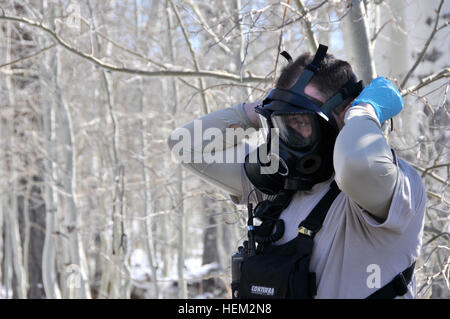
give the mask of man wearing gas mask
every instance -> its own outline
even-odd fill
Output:
[[[350,64],[326,53],[328,47],[321,45],[315,55],[303,54],[294,61],[285,53],[289,64],[282,72],[274,88],[263,101],[242,104],[210,113],[200,119],[203,132],[211,128],[217,128],[224,133],[223,143],[216,143],[215,155],[248,147],[242,142],[227,138],[227,128],[266,128],[266,142],[254,150],[248,151],[244,162],[205,162],[184,160],[183,165],[197,175],[229,192],[234,202],[247,205],[249,210],[248,239],[233,257],[233,298],[415,298],[414,265],[420,251],[425,209],[426,193],[420,177],[414,169],[395,155],[385,140],[380,125],[402,111],[403,103],[401,95],[391,82],[381,77],[375,79],[364,89],[361,81],[357,81]],[[204,146],[212,141],[194,138],[189,149],[182,149],[184,155],[204,154]],[[194,121],[171,134],[168,141],[171,150],[180,141],[180,129],[194,134]],[[276,171],[266,171],[275,164]]]

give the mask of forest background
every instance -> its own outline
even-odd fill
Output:
[[[422,252],[416,268],[418,298],[449,298],[450,177],[449,48],[448,30],[450,3],[443,0],[355,0],[351,1],[321,0],[264,1],[260,0],[22,0],[0,0],[0,298],[230,298],[230,259],[246,234],[246,211],[232,203],[227,194],[202,181],[173,161],[165,140],[175,128],[215,110],[263,98],[287,62],[278,54],[286,49],[294,58],[305,51],[315,52],[319,43],[329,46],[329,52],[351,63],[357,74],[366,84],[378,75],[387,77],[400,89],[405,101],[405,108],[384,131],[391,147],[421,174],[428,194]]]

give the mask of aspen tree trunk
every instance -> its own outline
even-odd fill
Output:
[[[159,293],[158,278],[156,264],[153,241],[152,222],[153,219],[149,216],[152,214],[152,201],[151,192],[149,186],[149,174],[146,167],[147,149],[148,148],[145,135],[148,130],[147,121],[142,117],[139,124],[140,134],[140,146],[142,151],[141,156],[142,157],[141,170],[144,185],[143,190],[143,207],[142,209],[143,225],[145,236],[145,246],[147,254],[148,262],[150,266],[152,276],[152,280],[154,284],[154,298],[159,298]],[[143,95],[144,97],[143,82],[140,78],[139,89],[139,98],[140,112],[141,116],[144,117],[144,107]]]
[[[167,244],[170,240],[170,236],[172,232],[170,225],[171,222],[169,213],[164,213],[161,217],[161,222],[159,236],[158,236],[163,244],[159,251],[161,255],[162,265],[162,277],[168,277],[172,262],[172,246]],[[170,200],[167,198],[171,195],[168,194],[167,196],[163,198],[156,202],[153,206],[155,211],[159,211],[166,210],[170,205]],[[163,163],[163,167],[165,168],[169,166],[169,163]],[[164,86],[166,82],[163,82],[162,85]]]
[[[303,1],[301,0],[296,0],[295,2],[300,11],[300,13],[304,16],[301,21],[303,29],[303,33],[304,33],[307,41],[309,50],[311,53],[315,53],[317,51],[319,43],[318,42],[315,35],[313,30],[312,29],[312,25],[311,16],[308,9],[305,6]]]
[[[333,29],[333,24],[328,24],[330,25],[322,26],[321,28],[317,27],[316,32],[316,37],[318,44],[323,44],[329,46],[330,46],[331,42],[332,33]],[[323,16],[331,17],[334,11],[333,7],[331,6],[327,6],[327,7],[323,9],[325,13]],[[317,0],[313,3],[317,4]],[[322,17],[320,14],[318,15]]]
[[[128,298],[129,294],[129,271],[126,264],[127,244],[127,236],[125,232],[124,213],[124,165],[120,162],[118,154],[118,139],[119,135],[118,128],[118,124],[113,109],[114,102],[111,83],[105,71],[102,71],[102,78],[108,102],[108,111],[111,121],[113,127],[112,148],[114,187],[114,191],[112,207],[113,236],[112,241],[112,259],[113,263],[112,267],[112,278],[110,294],[110,298]]]
[[[176,6],[172,0],[168,0],[175,15],[184,37],[187,45],[196,71],[200,71],[200,67],[192,44],[190,40],[183,22]],[[204,114],[208,114],[209,110],[207,98],[205,91],[205,84],[203,78],[199,77],[198,80],[200,95],[202,99],[202,108]]]
[[[47,175],[53,174],[53,165],[50,158],[46,158],[44,161],[44,165],[46,173],[45,180],[46,225],[46,231],[44,243],[42,266],[43,276],[43,283],[47,298],[53,299],[62,297],[56,280],[55,265],[55,249],[56,213],[55,202],[52,183],[52,177]],[[44,121],[45,147],[48,155],[53,153],[51,140],[52,140],[53,127],[52,122],[52,107],[50,103],[44,103]]]
[[[12,279],[13,273],[11,241],[10,228],[8,224],[8,220],[9,219],[5,218],[4,228],[4,237],[5,239],[4,244],[5,250],[4,254],[3,267],[4,277],[3,275],[5,294],[6,299],[12,298]],[[3,208],[3,212],[8,212],[6,211],[10,208],[5,205]]]
[[[138,93],[139,125],[139,144],[141,151],[141,172],[143,183],[143,204],[142,213],[143,221],[141,226],[144,230],[145,238],[145,247],[150,268],[151,271],[152,281],[154,285],[153,298],[159,298],[159,290],[157,270],[155,256],[153,241],[152,223],[153,219],[149,216],[152,214],[152,194],[151,196],[149,173],[146,165],[148,156],[147,151],[148,147],[147,142],[146,135],[149,129],[145,118],[144,99],[145,95],[144,90],[145,82],[141,77],[138,81],[138,85],[137,89]],[[141,38],[139,30],[139,12],[138,1],[134,0],[135,12],[135,49],[136,53],[138,50],[137,46]],[[152,12],[156,12],[157,8],[152,7]]]
[[[396,19],[402,30],[394,30],[395,40],[401,41],[397,47],[404,44],[410,51],[397,51],[407,58],[397,67],[399,82],[398,87],[403,84],[402,89],[419,82],[426,75],[434,73],[443,68],[449,67],[450,56],[448,48],[443,44],[448,42],[448,27],[436,33],[426,50],[423,58],[419,60],[420,54],[425,48],[436,21],[436,13],[442,1],[437,0],[433,1],[417,1],[413,3],[406,1],[393,1],[388,3],[395,15]],[[418,139],[433,140],[432,135],[437,134],[442,136],[442,142],[434,143],[425,142],[411,151],[407,159],[414,161],[421,160],[427,160],[432,148],[436,148],[436,152],[440,153],[439,149],[441,144],[446,149],[442,154],[448,153],[447,143],[449,131],[447,126],[442,122],[441,131],[431,128],[439,116],[427,115],[429,108],[422,104],[423,100],[414,95],[404,97],[405,107],[399,115],[394,118],[394,125],[401,120],[401,131],[408,146],[417,143]],[[425,99],[436,111],[439,104],[444,112],[448,114],[448,107],[445,107],[445,99],[448,103],[448,93],[444,93],[447,98],[442,100],[442,96],[435,94],[426,95]],[[441,9],[439,27],[449,22],[444,19],[450,10],[450,1],[445,1]],[[446,83],[437,81],[415,93],[433,92]],[[405,25],[405,21],[415,21],[413,25]],[[412,67],[415,66],[414,71],[410,73]],[[404,82],[407,75],[409,80]],[[447,116],[442,116],[442,121]],[[399,10],[399,15],[395,12]],[[435,120],[429,121],[433,117]],[[397,59],[401,59],[401,55]]]
[[[8,136],[6,149],[10,151],[9,162],[9,171],[11,175],[8,183],[9,187],[9,207],[6,213],[8,231],[10,238],[11,251],[12,255],[13,269],[16,281],[16,286],[13,290],[17,293],[17,297],[21,299],[25,299],[27,294],[27,280],[23,262],[22,246],[19,229],[17,197],[18,179],[17,175],[15,150],[13,149],[14,141],[14,120],[15,116],[13,110],[12,118],[8,121],[6,138]],[[15,88],[10,75],[6,79],[6,85],[7,85],[9,105],[15,110],[16,109]],[[12,50],[11,41],[12,37],[11,22],[6,22],[6,37],[7,41],[6,54],[7,61],[11,61],[12,57]]]
[[[53,75],[53,80],[54,94],[57,118],[60,125],[60,132],[63,134],[58,134],[63,146],[64,159],[65,167],[63,168],[61,177],[62,181],[62,187],[64,191],[63,202],[65,222],[69,238],[70,270],[76,272],[68,276],[73,276],[74,282],[69,285],[69,290],[74,290],[69,294],[77,299],[82,298],[91,298],[88,277],[88,268],[85,254],[79,232],[80,228],[80,222],[75,201],[75,181],[76,171],[74,153],[74,140],[72,127],[72,123],[68,106],[63,99],[61,89],[59,85],[60,70],[61,66],[59,49],[57,51],[55,61],[56,62]]]
[[[344,43],[347,49],[347,55],[350,56],[349,62],[354,66],[354,70],[358,77],[363,80],[365,85],[368,85],[376,75],[375,65],[370,40],[370,35],[368,25],[367,13],[364,5],[364,1],[360,0],[352,0],[350,11],[343,20],[342,29],[343,29]]]
[[[119,129],[117,119],[114,112],[114,96],[111,81],[108,74],[103,70],[101,70],[101,78],[107,101],[107,111],[110,122],[112,126],[112,137],[111,148],[114,184],[114,188],[112,208],[113,237],[112,240],[112,266],[111,264],[112,280],[109,284],[110,285],[109,298],[128,298],[130,294],[130,272],[128,267],[126,258],[127,254],[127,236],[125,231],[124,212],[124,182],[125,166],[120,160],[118,151],[119,139]],[[89,10],[91,23],[92,27],[91,32],[91,43],[94,56],[98,56],[100,49],[99,43],[97,35],[94,31],[97,24],[93,12],[91,2],[85,1]]]
[[[174,257],[178,248],[173,243],[175,230],[172,224],[178,222],[177,216],[173,216],[172,210],[176,199],[176,195],[171,187],[165,187],[164,190],[159,190],[155,187],[153,187],[152,196],[155,200],[153,204],[153,210],[156,212],[163,212],[162,216],[159,217],[158,226],[156,230],[158,234],[154,237],[161,243],[156,251],[160,253],[162,262],[162,277],[166,278],[170,276],[172,265],[178,261]],[[177,88],[177,84],[169,80],[165,80],[161,82],[161,95],[164,97],[171,96],[171,101],[175,101],[172,92],[167,89],[169,85],[173,88],[173,92]],[[174,168],[173,164],[169,157],[161,163],[153,163],[158,171],[167,172],[172,172]],[[172,111],[168,103],[163,103],[162,112],[165,112],[170,115]],[[169,126],[171,130],[176,125],[173,124]],[[174,118],[169,117],[170,121],[174,121]],[[160,32],[167,32],[166,28]],[[153,130],[151,130],[149,134],[153,134]],[[153,128],[151,124],[149,128]],[[173,221],[174,217],[177,221]]]
[[[46,229],[44,244],[42,261],[43,283],[47,298],[53,299],[57,298],[61,298],[61,293],[57,282],[55,268],[55,259],[56,243],[55,238],[57,219],[56,213],[55,196],[53,186],[54,173],[53,168],[54,151],[53,147],[54,135],[54,125],[53,100],[45,98],[48,92],[44,90],[46,83],[50,83],[51,73],[44,69],[41,75],[45,74],[45,79],[41,78],[41,90],[44,112],[43,120],[44,136],[44,147],[46,154],[44,161],[45,177],[44,176],[46,219]],[[47,68],[51,69],[55,69],[55,56],[49,54],[45,62],[43,69]],[[53,22],[54,16],[54,8],[50,3],[50,8],[43,8],[49,10],[49,21]]]
[[[9,137],[7,128],[8,122],[12,120],[14,107],[13,105],[5,105],[0,112],[0,134],[2,138],[0,140],[0,289],[4,288],[5,292],[5,297],[8,298],[8,283],[10,279],[8,274],[10,269],[6,262],[7,260],[6,249],[7,233],[6,216],[8,209],[7,205],[8,199],[7,200],[8,188],[7,184],[9,178],[7,166],[7,152],[6,147]],[[1,61],[0,63],[7,62],[10,54],[8,51],[8,46],[4,45],[1,47],[0,56]],[[0,89],[7,91],[8,89],[8,76],[2,76],[0,84]],[[8,35],[5,29],[3,27],[0,31],[3,39],[7,39]],[[0,297],[1,295],[1,289],[0,291]]]
[[[377,26],[373,32],[379,32],[371,46],[375,47],[374,56],[377,68],[380,72],[380,75],[385,76],[390,78],[396,86],[400,89],[400,82],[406,74],[410,66],[409,43],[405,20],[405,6],[409,5],[403,0],[391,1],[382,5],[377,5],[375,9],[377,21],[375,24]],[[408,97],[404,97],[405,107],[401,113],[393,119],[396,134],[402,133],[402,139],[408,136],[413,137],[417,132],[417,110],[408,106],[407,101]],[[392,135],[386,134],[386,139],[390,140]],[[388,127],[387,125],[385,131],[387,133]]]
[[[41,188],[42,178],[39,176],[33,176],[26,179],[26,186],[27,190],[19,209],[22,213],[24,217],[23,227],[25,228],[24,241],[24,266],[26,270],[29,285],[28,292],[28,298],[33,299],[40,299],[45,298],[45,292],[42,285],[42,254],[45,235],[45,205]],[[39,162],[39,167],[42,165]]]
[[[29,262],[29,253],[30,233],[31,233],[30,229],[29,206],[31,193],[33,185],[31,179],[25,179],[25,192],[23,196],[22,222],[21,224],[19,219],[19,225],[22,224],[23,230],[22,229],[23,235],[23,259],[24,271],[26,275],[27,279],[27,295],[29,295],[30,283],[30,279],[29,266],[28,268]],[[19,205],[18,207],[18,213],[20,213]]]
[[[244,31],[242,25],[241,3],[241,0],[234,0],[233,3],[234,17],[236,26],[239,33],[239,49],[236,55],[235,61],[236,67],[236,69],[241,77],[243,77],[245,69],[244,70],[245,50],[245,42]]]
[[[3,141],[9,141],[12,137],[7,123],[13,121],[14,107],[13,105],[8,105],[9,112],[2,112],[6,119],[1,119],[0,124],[0,133],[2,137],[2,146],[0,150],[1,157],[0,158],[0,171],[3,178],[0,187],[1,191],[0,196],[0,246],[1,250],[0,269],[0,274],[2,281],[0,282],[0,286],[3,286],[5,292],[4,297],[7,299],[12,297],[12,260],[10,227],[9,226],[8,218],[10,207],[8,197],[8,181],[10,177],[8,173],[10,170],[8,169],[7,156],[8,152],[7,147],[7,142]],[[5,86],[8,88],[7,78],[5,76]],[[5,53],[5,60],[8,55],[10,53]],[[8,37],[6,33],[4,37]]]
[[[184,278],[185,243],[185,222],[183,196],[183,174],[181,165],[177,165],[176,170],[176,188],[175,192],[176,196],[175,204],[178,206],[175,208],[177,217],[177,230],[178,234],[177,255],[178,292],[178,298],[183,299],[187,299],[187,284]],[[168,44],[171,61],[175,61],[174,45],[172,35],[172,25],[173,25],[171,13],[168,0],[166,8],[167,13],[168,35]],[[178,89],[176,79],[171,79],[173,91],[173,95],[174,105],[171,114],[174,114],[174,119],[172,122],[172,128],[175,129],[177,124],[176,121],[178,110],[178,103],[179,99],[178,94]],[[176,6],[172,2],[172,10]],[[166,104],[166,110],[169,110],[168,104]]]
[[[222,232],[219,229],[216,216],[216,211],[220,209],[220,203],[213,203],[210,199],[204,198],[203,203],[204,210],[203,211],[205,222],[205,228],[203,238],[203,244],[202,265],[214,263],[220,264],[219,249],[218,249],[221,242],[218,238]],[[202,292],[213,292],[215,287],[216,282],[213,278],[202,280]]]
[[[19,230],[17,196],[17,180],[16,169],[14,163],[16,160],[13,149],[9,148],[10,152],[10,170],[12,173],[10,185],[9,183],[10,190],[8,210],[6,213],[7,222],[5,227],[8,227],[8,233],[10,237],[9,243],[11,246],[12,264],[15,277],[15,286],[13,289],[19,299],[26,299],[28,287],[27,282],[27,274],[26,274],[23,262],[23,257],[21,239]],[[11,133],[10,136],[12,137],[13,127],[11,120],[9,129]]]

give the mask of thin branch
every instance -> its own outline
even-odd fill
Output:
[[[430,244],[430,243],[443,236],[447,236],[450,237],[450,233],[446,232],[441,232],[443,233],[440,233],[434,236],[424,244],[423,243],[423,247],[424,247]]]
[[[450,77],[450,68],[446,68],[441,70],[436,73],[433,74],[428,76],[421,79],[419,83],[415,85],[405,89],[402,89],[401,92],[402,96],[404,96],[416,91],[425,86],[442,78],[446,78]]]
[[[196,3],[195,3],[191,0],[188,1],[194,12],[198,18],[200,23],[206,32],[211,35],[215,42],[226,54],[231,55],[231,51],[219,38],[210,27],[201,13]]]
[[[34,57],[56,46],[56,44],[53,44],[38,51],[30,55],[14,60],[0,65],[0,69],[1,68],[14,64],[18,63],[23,61]]]
[[[422,173],[424,173],[429,176],[445,185],[449,185],[450,183],[442,178],[438,176],[433,173],[426,171],[427,170],[411,162],[408,162],[408,164],[415,168]]]
[[[277,51],[276,59],[274,69],[273,75],[274,74],[272,82],[272,87],[276,86],[275,85],[276,76],[279,58],[280,53],[281,49],[283,34],[283,28],[281,28],[280,33],[278,46]],[[286,17],[287,11],[287,7],[285,7],[284,10],[282,20],[282,24],[280,25],[284,25]],[[290,0],[287,0],[287,4],[289,7]]]
[[[447,201],[443,195],[442,196],[433,192],[429,191],[427,191],[427,195],[431,197],[433,197],[437,199],[441,202],[442,202],[446,205],[450,205],[450,202]]]
[[[381,32],[389,23],[393,22],[393,19],[389,19],[391,20],[386,21],[379,29],[374,31],[374,34],[372,38],[371,37],[371,42],[373,43]]]
[[[317,5],[311,8],[307,9],[308,11],[308,12],[295,19],[289,21],[289,20],[283,25],[280,28],[287,26],[291,24],[299,21],[305,17],[306,15],[307,14],[312,12],[313,11],[317,10],[321,7],[326,3],[329,1],[327,0],[325,0],[323,1]]]
[[[424,47],[419,55],[418,59],[416,61],[411,69],[410,69],[400,85],[400,88],[403,89],[406,84],[408,80],[422,60],[432,40],[437,32],[443,28],[438,28],[439,18],[442,6],[443,6],[444,0],[441,0],[441,1],[437,10],[436,11],[436,20],[432,31],[429,37],[426,42]]]
[[[111,39],[100,32],[96,31],[97,30],[92,30],[93,33],[98,34],[99,37],[110,43],[114,46],[124,51],[141,59],[145,61],[153,64],[164,69],[168,69],[166,68],[168,67],[161,63],[155,61],[135,51],[129,49]]]
[[[435,165],[431,167],[426,168],[423,173],[422,176],[423,178],[428,172],[428,171],[439,168],[446,167],[450,167],[450,163],[445,163],[447,164],[441,164]]]
[[[188,35],[182,19],[176,6],[173,1],[174,0],[169,0],[171,7],[174,12],[177,19],[182,32],[189,49],[194,65],[196,72],[200,71],[200,69],[198,61],[193,47]],[[204,114],[208,114],[209,112],[208,102],[204,90],[204,83],[202,78],[201,77],[198,79],[199,83],[202,100],[203,110]]]
[[[301,13],[304,17],[303,22],[304,28],[306,32],[310,46],[312,52],[313,52],[317,51],[318,47],[318,42],[316,38],[312,29],[311,18],[311,16],[308,8],[304,6],[303,1],[301,0],[296,0],[297,5],[299,8]]]
[[[267,77],[259,76],[255,76],[241,77],[241,76],[222,71],[216,71],[200,70],[196,71],[187,69],[175,70],[168,68],[166,70],[148,71],[117,66],[112,64],[107,63],[97,58],[91,54],[88,54],[73,47],[53,31],[46,26],[39,22],[33,21],[26,18],[17,17],[2,15],[0,15],[0,19],[13,21],[25,24],[35,28],[41,29],[51,36],[57,43],[67,50],[78,56],[87,60],[102,68],[112,71],[149,77],[207,77],[238,82],[262,82],[269,83],[273,80]]]

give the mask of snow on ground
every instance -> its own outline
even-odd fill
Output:
[[[6,299],[7,297],[7,292],[6,288],[2,285],[0,287],[0,299]],[[13,293],[11,289],[10,288],[8,296],[10,297],[10,299]]]
[[[138,281],[148,281],[151,277],[151,270],[146,253],[143,249],[134,249],[130,257],[130,270],[132,279]]]
[[[141,249],[134,249],[130,256],[130,274],[136,287],[152,290],[151,275],[151,270],[145,250]],[[202,260],[201,256],[185,258],[184,278],[188,283],[202,280],[204,278],[219,271],[219,263],[214,263],[202,265]],[[169,275],[163,278],[159,272],[158,276],[158,284],[163,295],[160,297],[176,298],[176,290],[173,289],[178,280],[177,264],[173,262]],[[212,298],[214,297],[212,293],[205,293],[194,297],[201,299]]]

